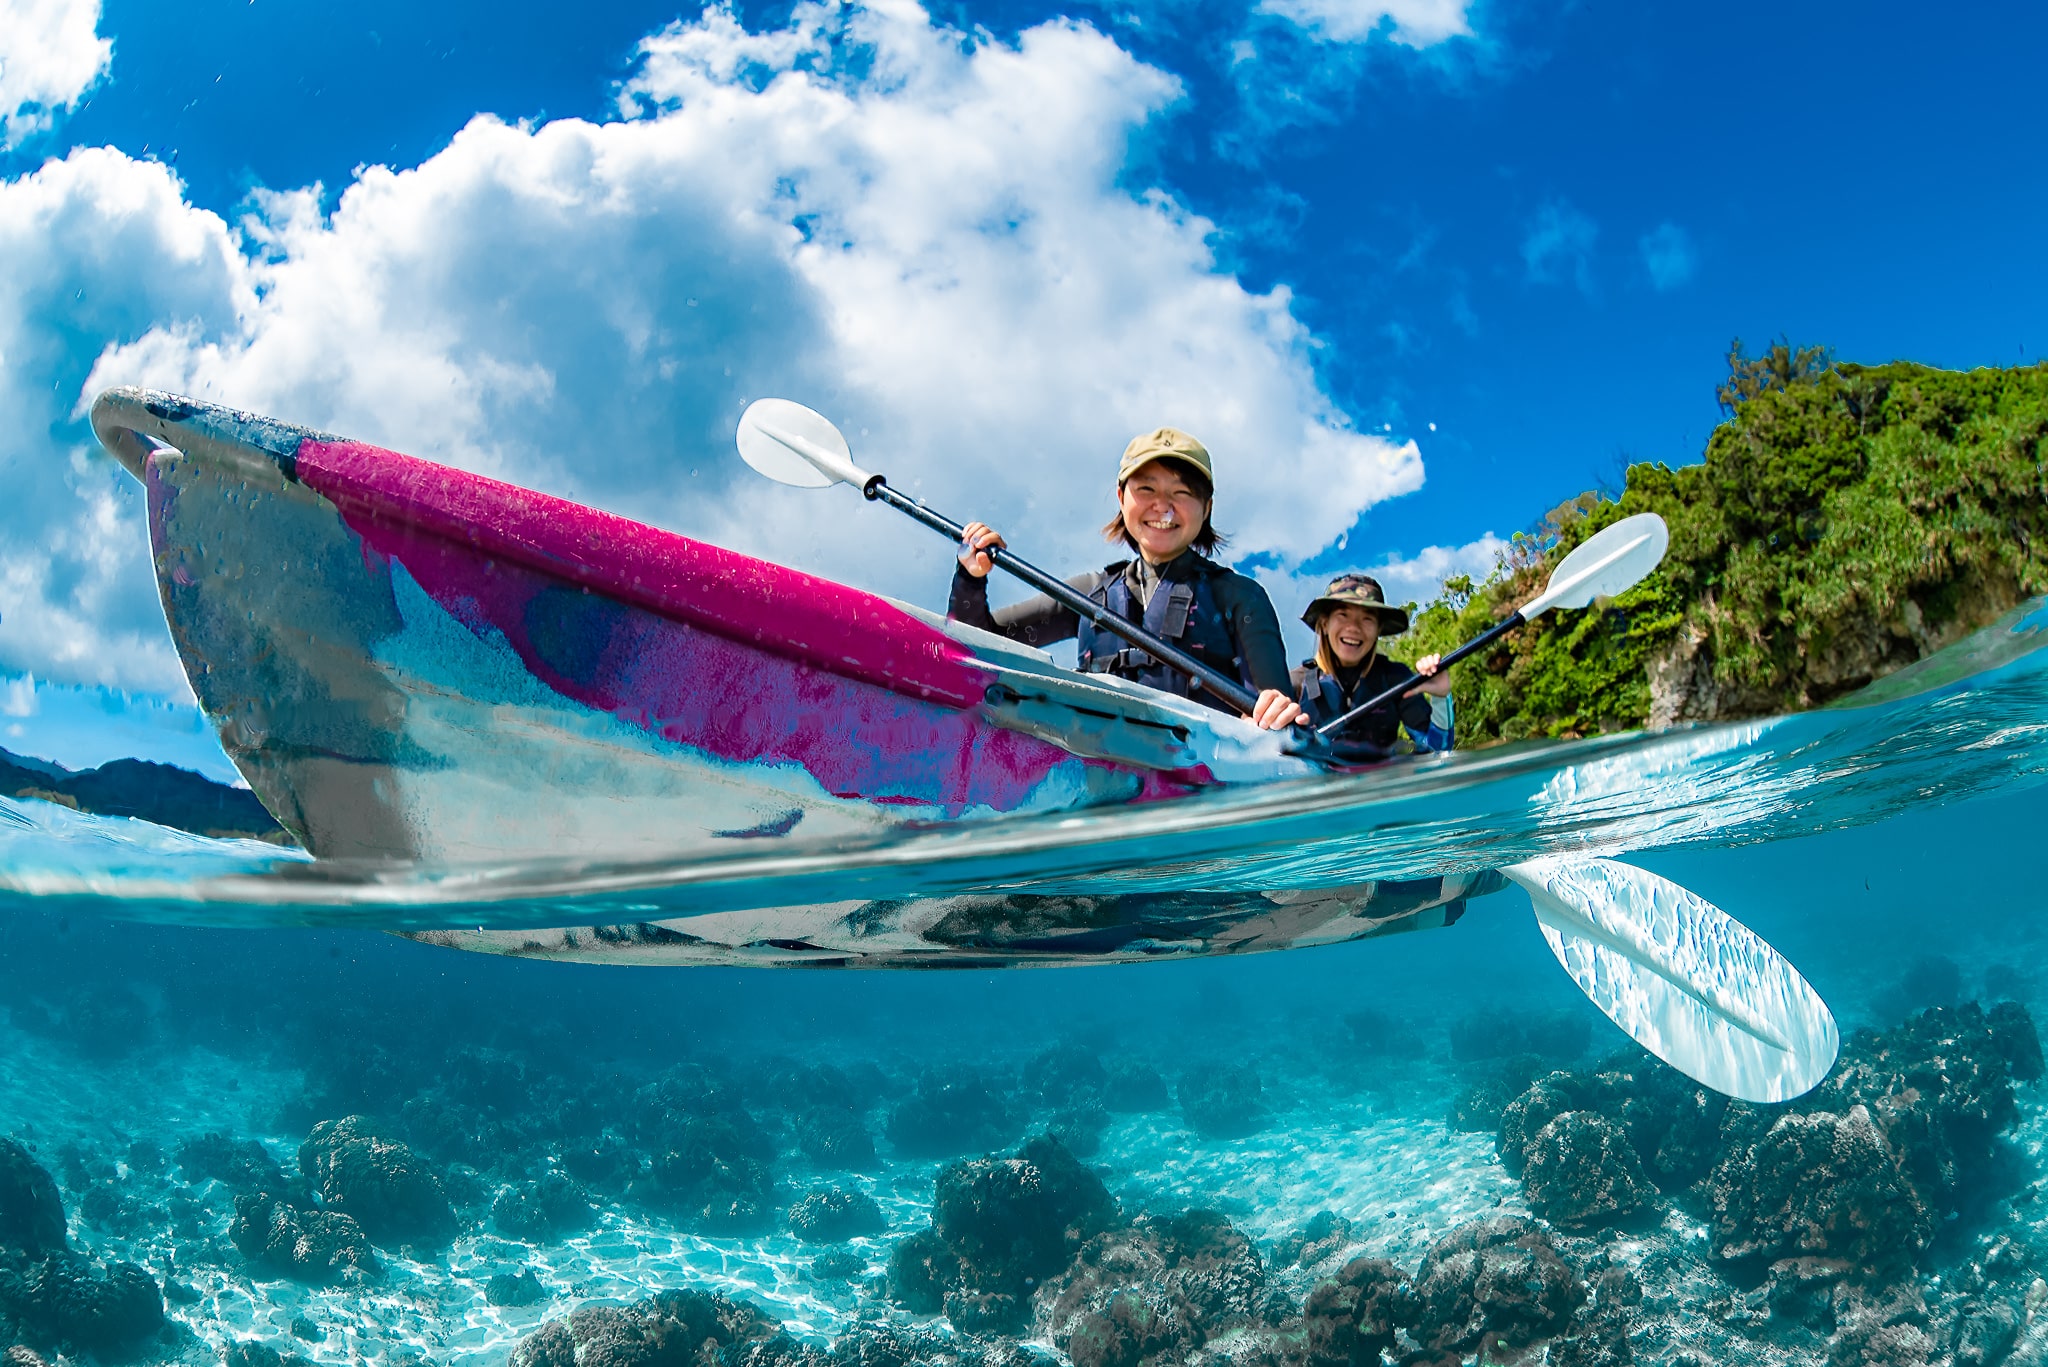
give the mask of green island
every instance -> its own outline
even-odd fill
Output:
[[[1697,465],[1632,464],[1618,499],[1590,491],[1557,506],[1531,531],[1516,534],[1509,552],[1483,582],[1453,577],[1400,643],[1405,658],[1447,651],[1491,626],[1540,591],[1555,563],[1584,539],[1623,516],[1655,511],[1668,522],[1672,541],[1662,567],[1630,592],[1580,611],[1555,611],[1456,668],[1454,684],[1460,747],[1779,713],[1821,706],[1942,648],[2048,588],[2048,472],[2043,463],[2048,420],[2048,364],[1954,372],[1905,362],[1868,366],[1836,361],[1827,349],[1780,344],[1752,357],[1736,342],[1718,395],[1725,415]]]

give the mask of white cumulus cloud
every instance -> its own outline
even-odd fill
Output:
[[[1412,602],[1427,604],[1438,595],[1445,580],[1461,575],[1482,581],[1494,570],[1510,548],[1509,542],[1490,533],[1460,546],[1430,546],[1411,556],[1388,558],[1366,569],[1379,580],[1391,603]]]
[[[99,36],[100,0],[0,0],[0,149],[13,147],[30,135],[51,128],[57,113],[74,108],[106,71],[111,60],[112,42]]]
[[[1410,556],[1365,557],[1340,572],[1363,571],[1381,584],[1387,603],[1426,605],[1438,596],[1446,580],[1461,574],[1481,582],[1494,570],[1510,547],[1507,541],[1489,532],[1470,542],[1454,546],[1430,546]],[[1262,572],[1258,575],[1281,610],[1282,621],[1294,659],[1306,659],[1313,650],[1313,636],[1297,619],[1302,608],[1319,595],[1340,570],[1324,569],[1312,573],[1299,570]]]
[[[366,167],[335,200],[316,188],[259,195],[236,225],[190,205],[170,172],[109,149],[80,150],[0,188],[0,396],[14,420],[0,439],[0,671],[150,691],[183,692],[155,599],[138,490],[92,447],[81,409],[99,387],[139,382],[211,398],[496,475],[927,604],[942,603],[951,548],[844,490],[802,493],[763,483],[737,462],[731,430],[749,400],[776,393],[817,406],[845,426],[859,459],[946,510],[1003,525],[1019,548],[1064,571],[1102,563],[1116,456],[1132,433],[1169,423],[1200,434],[1219,462],[1218,523],[1274,569],[1276,587],[1376,503],[1421,484],[1417,446],[1358,431],[1316,382],[1313,338],[1283,289],[1250,292],[1214,258],[1210,225],[1166,193],[1130,181],[1130,140],[1181,97],[1178,84],[1084,24],[1049,22],[1008,43],[935,25],[917,6],[889,0],[866,8],[801,5],[787,27],[751,33],[721,9],[649,37],[613,120],[524,126],[479,116],[418,168]]]
[[[208,309],[106,353],[90,384],[147,383],[250,407],[519,481],[872,587],[940,603],[951,550],[839,491],[807,494],[764,485],[736,462],[730,434],[748,400],[777,393],[818,407],[846,427],[858,458],[941,507],[1002,525],[1022,550],[1068,570],[1110,558],[1095,530],[1109,512],[1116,456],[1132,433],[1171,423],[1201,435],[1218,459],[1218,519],[1237,549],[1295,564],[1331,542],[1369,506],[1422,483],[1417,446],[1358,431],[1317,385],[1311,337],[1282,289],[1255,294],[1216,264],[1208,224],[1162,191],[1125,185],[1130,138],[1180,97],[1178,84],[1086,25],[1056,20],[1023,33],[1015,46],[935,25],[917,5],[891,0],[865,8],[801,5],[786,28],[755,34],[718,8],[647,38],[615,121],[516,126],[479,117],[418,169],[366,169],[325,215],[314,192],[266,196],[244,228],[250,248]]]
[[[187,205],[177,182],[162,166],[91,148],[0,186],[0,409],[8,415],[0,440],[0,671],[28,670],[63,681],[182,694],[184,687],[158,608],[138,488],[97,447],[73,408],[98,351],[167,324],[185,328],[232,326],[244,261],[218,217]]]

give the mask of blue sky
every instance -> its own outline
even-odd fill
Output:
[[[184,693],[154,602],[137,499],[90,449],[78,404],[104,383],[156,382],[461,464],[902,595],[938,601],[947,555],[863,514],[740,482],[724,439],[744,399],[785,392],[843,420],[861,456],[962,514],[995,520],[1050,564],[1090,563],[1108,464],[1130,430],[1175,421],[1209,438],[1224,466],[1219,520],[1284,601],[1338,565],[1373,564],[1414,595],[1447,570],[1485,567],[1496,541],[1634,459],[1697,460],[1729,338],[1827,343],[1848,359],[1973,366],[2035,359],[2048,293],[2038,258],[2047,192],[2032,95],[2048,19],[2034,7],[1819,7],[1317,0],[753,7],[707,16],[675,6],[0,0],[0,394],[17,420],[1,437],[0,672],[159,696]]]

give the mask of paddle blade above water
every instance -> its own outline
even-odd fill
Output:
[[[1797,970],[1763,939],[1699,896],[1646,870],[1602,859],[1539,859],[1502,870],[1530,893],[1540,928],[1565,971],[1598,1008],[1648,1050],[1698,1082],[1737,1099],[1778,1103],[1806,1093],[1825,1077],[1839,1050],[1839,1034],[1830,1010]]]
[[[837,427],[819,413],[791,400],[768,398],[751,403],[741,418],[735,438],[743,460],[758,472],[778,482],[796,487],[822,488],[847,479],[848,473],[860,474],[853,465],[849,445]]]
[[[1550,608],[1583,608],[1598,598],[1616,596],[1637,584],[1660,564],[1668,545],[1668,529],[1662,518],[1653,512],[1626,517],[1595,534],[1571,552],[1553,571],[1546,592],[1522,610],[1525,617],[1531,618]]]

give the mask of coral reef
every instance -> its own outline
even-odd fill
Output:
[[[0,1139],[0,1341],[19,1340],[24,1350],[59,1350],[121,1361],[133,1356],[165,1330],[164,1298],[156,1281],[140,1266],[123,1261],[103,1262],[69,1249],[63,1205],[55,1181],[21,1143]]]
[[[216,1131],[183,1140],[176,1149],[176,1164],[188,1181],[218,1181],[235,1194],[269,1192],[298,1205],[311,1205],[311,1195],[303,1180],[289,1177],[260,1143],[252,1140],[236,1140]]]
[[[1504,1011],[1490,1057],[1449,1058],[1455,1016],[1360,1017],[1349,1001],[1305,1005],[1298,1049],[1232,1052],[1218,1034],[1181,1054],[1087,1030],[1039,1032],[1010,1047],[960,1044],[953,1063],[883,1051],[877,1063],[704,1050],[683,1066],[657,1031],[642,1050],[515,1015],[465,1035],[430,1002],[410,1021],[345,1003],[311,1009],[242,981],[234,1010],[265,1021],[264,1049],[221,1071],[231,1013],[206,1023],[170,995],[144,994],[151,1050],[86,1061],[68,1041],[10,1034],[51,1076],[89,1066],[155,1077],[156,1050],[199,1049],[171,1124],[23,1122],[24,1142],[0,1143],[0,1343],[43,1359],[298,1367],[347,1357],[399,1367],[517,1360],[578,1366],[687,1361],[691,1367],[1055,1367],[1287,1367],[1440,1367],[1477,1360],[1590,1367],[1881,1362],[1930,1367],[2048,1367],[2048,1242],[2032,1154],[2047,1131],[2039,1040],[2023,1007],[1947,1005],[1847,1039],[1840,1065],[1813,1094],[1781,1107],[1733,1105],[1638,1051],[1579,1060],[1585,1037],[1544,1010]],[[911,1156],[1023,1126],[1033,1135],[994,1152]],[[87,996],[58,983],[39,993],[57,1031]],[[1220,994],[1242,1030],[1257,1006]],[[1250,1137],[1212,1134],[1261,1110]],[[1357,1065],[1366,1037],[1396,1045]],[[303,1139],[301,1164],[276,1160]]]
[[[165,1328],[164,1301],[157,1283],[143,1269],[131,1263],[102,1264],[75,1254],[53,1253],[0,1282],[0,1302],[13,1312],[23,1338],[39,1346],[57,1347],[115,1359],[131,1356]]]
[[[359,1115],[317,1124],[299,1149],[299,1168],[330,1208],[352,1218],[372,1241],[390,1246],[412,1243],[430,1246],[446,1241],[455,1231],[457,1219],[440,1180],[407,1144],[375,1135],[371,1122]]]
[[[882,1233],[887,1227],[886,1218],[874,1199],[861,1192],[832,1189],[812,1192],[790,1208],[787,1219],[791,1231],[807,1241],[817,1243],[833,1243]]]
[[[892,1296],[907,1308],[925,1314],[942,1307],[950,1321],[967,1332],[1012,1329],[1026,1321],[1030,1296],[1039,1281],[1063,1269],[1081,1244],[1115,1220],[1117,1207],[1098,1177],[1078,1162],[1055,1138],[1039,1136],[1029,1140],[1015,1156],[955,1162],[942,1169],[935,1180],[932,1227],[902,1240],[892,1254],[889,1279]]]
[[[777,1146],[735,1088],[703,1067],[692,1065],[673,1069],[639,1092],[638,1134],[649,1156],[649,1179],[632,1183],[633,1196],[697,1229],[728,1234],[755,1232],[773,1225],[775,1213],[773,1164]]]
[[[1917,1279],[1993,1211],[2027,1193],[2025,1176],[2000,1141],[2021,1118],[2015,1089],[2044,1075],[2039,1037],[2025,1008],[2009,1001],[1987,1011],[1974,1003],[1924,1009],[1892,1029],[1852,1034],[1835,1069],[1813,1092],[1789,1104],[1769,1107],[1727,1102],[1638,1053],[1609,1060],[1593,1073],[1552,1072],[1536,1078],[1501,1110],[1496,1142],[1503,1164],[1519,1174],[1532,1211],[1566,1232],[1639,1221],[1672,1206],[1705,1223],[1708,1255],[1716,1270],[1748,1288],[1730,1321],[1770,1340],[1810,1343],[1831,1362],[1929,1363],[2001,1360],[2019,1342],[2025,1317],[2015,1268],[2029,1259],[2006,1240],[1992,1240],[1983,1256],[1946,1279],[1957,1300],[1937,1308]],[[1616,1287],[1598,1293],[1552,1361],[1627,1362],[1624,1325],[1643,1293],[1607,1269]]]
[[[531,1269],[521,1269],[516,1272],[503,1272],[492,1275],[485,1284],[485,1300],[493,1306],[526,1306],[535,1304],[547,1299],[548,1293]]]
[[[1547,1231],[1524,1217],[1503,1216],[1461,1227],[1430,1248],[1414,1278],[1414,1336],[1430,1351],[1463,1353],[1513,1350],[1560,1333],[1587,1298],[1583,1280],[1562,1257]]]
[[[1821,1087],[1780,1114],[1737,1104],[1722,1127],[1720,1156],[1702,1185],[1717,1257],[1733,1262],[1768,1263],[1797,1256],[1840,1259],[1867,1277],[1892,1279],[1921,1265],[1939,1227],[1964,1205],[1983,1200],[2012,1177],[1996,1162],[1995,1139],[2018,1119],[2013,1082],[2038,1080],[2042,1067],[2038,1037],[2025,1008],[2006,1002],[1987,1013],[1975,1005],[1930,1008],[1889,1032],[1857,1034],[1846,1044],[1841,1062]]]
[[[1361,1257],[1347,1263],[1334,1279],[1318,1284],[1308,1297],[1303,1313],[1306,1354],[1311,1367],[1377,1367],[1396,1347],[1399,1330],[1415,1322],[1414,1290],[1408,1275],[1384,1259]]]
[[[1660,1194],[1656,1186],[1645,1177],[1637,1151],[1622,1126],[1595,1111],[1567,1110],[1550,1119],[1523,1147],[1523,1182],[1532,1210],[1554,1224],[1570,1228],[1598,1227],[1629,1220]]]
[[[732,1367],[750,1359],[744,1351],[776,1336],[780,1326],[753,1306],[715,1293],[681,1290],[664,1292],[625,1307],[597,1305],[583,1307],[564,1319],[550,1321],[520,1343],[511,1356],[511,1367]]]
[[[1311,1268],[1350,1245],[1354,1227],[1350,1220],[1326,1210],[1317,1213],[1308,1222],[1279,1241],[1274,1251],[1274,1261],[1277,1266]]]
[[[1130,1225],[1102,1232],[1082,1245],[1068,1268],[1036,1291],[1037,1320],[1056,1344],[1080,1367],[1131,1367],[1142,1360],[1184,1357],[1224,1328],[1251,1320],[1266,1280],[1262,1261],[1250,1240],[1224,1217],[1212,1211],[1190,1211],[1171,1217],[1142,1216]]]
[[[534,1242],[547,1242],[588,1229],[597,1214],[591,1194],[577,1183],[557,1173],[546,1173],[536,1180],[523,1182],[502,1189],[491,1204],[491,1220],[496,1229],[509,1237]]]
[[[0,1139],[0,1249],[33,1256],[64,1250],[67,1244],[66,1221],[61,1197],[53,1177],[14,1139]]]
[[[382,1265],[359,1223],[348,1214],[320,1209],[302,1210],[262,1192],[236,1195],[231,1240],[253,1265],[268,1272],[307,1284],[323,1285],[341,1281],[374,1279],[382,1275]]]

